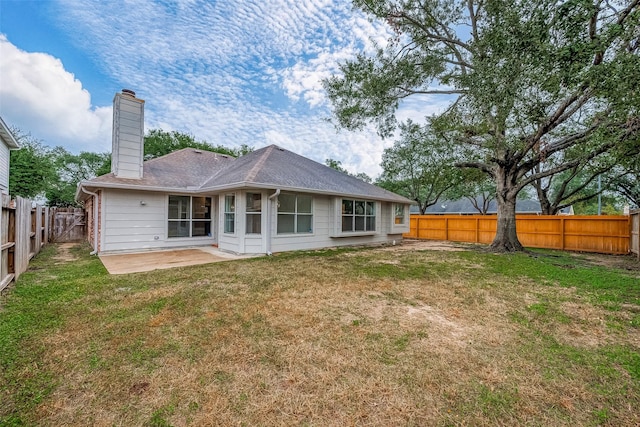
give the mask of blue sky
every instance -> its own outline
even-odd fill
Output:
[[[247,144],[256,148],[275,144],[323,163],[328,158],[339,160],[350,172],[365,172],[373,177],[379,174],[382,151],[394,142],[380,139],[372,128],[360,132],[338,131],[326,119],[330,117],[329,105],[320,81],[338,72],[338,63],[353,57],[358,52],[371,52],[375,42],[384,43],[390,32],[383,24],[370,22],[346,1],[317,0],[155,1],[138,0],[120,1],[66,0],[24,1],[0,0],[0,114],[8,124],[31,134],[48,146],[62,146],[74,153],[82,151],[106,152],[111,149],[111,105],[114,94],[124,88],[133,89],[145,102],[145,127],[191,133],[200,140],[232,147]],[[443,108],[447,100],[426,98],[402,106],[399,117],[420,119]]]

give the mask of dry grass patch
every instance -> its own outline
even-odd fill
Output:
[[[64,322],[36,338],[45,346],[39,368],[56,378],[55,385],[42,402],[20,415],[25,422],[43,425],[451,425],[634,425],[640,421],[636,408],[640,405],[638,327],[633,324],[634,312],[601,304],[555,269],[542,286],[533,274],[549,260],[519,256],[506,263],[513,270],[495,271],[502,258],[472,251],[450,252],[380,248],[303,253],[115,277],[101,276],[71,303],[64,306]],[[635,295],[628,303],[636,304],[640,291],[626,289],[623,295]]]

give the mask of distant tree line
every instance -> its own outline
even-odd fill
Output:
[[[466,198],[480,214],[486,214],[490,202],[495,200],[496,187],[488,175],[477,169],[456,167],[463,159],[462,154],[455,151],[453,147],[441,141],[428,129],[409,120],[401,124],[399,137],[390,148],[385,149],[382,159],[382,173],[375,183],[380,186],[415,201],[421,213],[425,213],[427,208],[445,200],[455,200]],[[632,207],[640,207],[640,147],[637,143],[578,164],[569,169],[535,179],[518,197],[539,200],[543,215],[555,215],[565,208],[572,206],[576,214],[598,214],[598,196],[600,196],[602,214],[619,214],[626,202]],[[536,169],[553,168],[554,160],[550,159],[549,163]]]

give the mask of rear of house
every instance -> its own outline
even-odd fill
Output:
[[[335,170],[274,145],[263,148],[236,159],[226,155],[188,148],[143,163],[143,101],[127,90],[114,98],[114,125],[112,173],[79,184],[77,199],[85,202],[89,215],[89,238],[96,252],[138,251],[202,245],[213,245],[229,252],[255,254],[338,246],[392,243],[401,241],[402,234],[409,231],[409,210],[410,200]]]

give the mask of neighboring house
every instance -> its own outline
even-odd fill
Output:
[[[470,200],[464,198],[455,201],[447,200],[437,203],[427,208],[426,214],[450,214],[473,215],[481,214],[474,206]],[[516,214],[541,214],[541,210],[539,201],[533,200],[519,199],[516,203]],[[488,207],[487,214],[496,214],[497,210],[497,203],[495,200],[491,200]],[[417,206],[411,206],[411,213],[418,214],[419,210]]]
[[[9,179],[10,157],[10,150],[19,149],[19,144],[1,117],[0,118],[0,139],[2,142],[0,145],[0,194],[9,194]]]
[[[409,231],[409,210],[410,200],[274,145],[260,149],[238,158],[216,153],[188,148],[143,162],[143,130],[144,101],[136,98],[133,92],[124,90],[114,97],[112,173],[79,183],[76,199],[84,201],[89,214],[89,240],[93,243],[95,252],[135,251],[202,245],[213,245],[230,252],[254,254],[350,245],[393,243],[402,241],[402,234]]]

